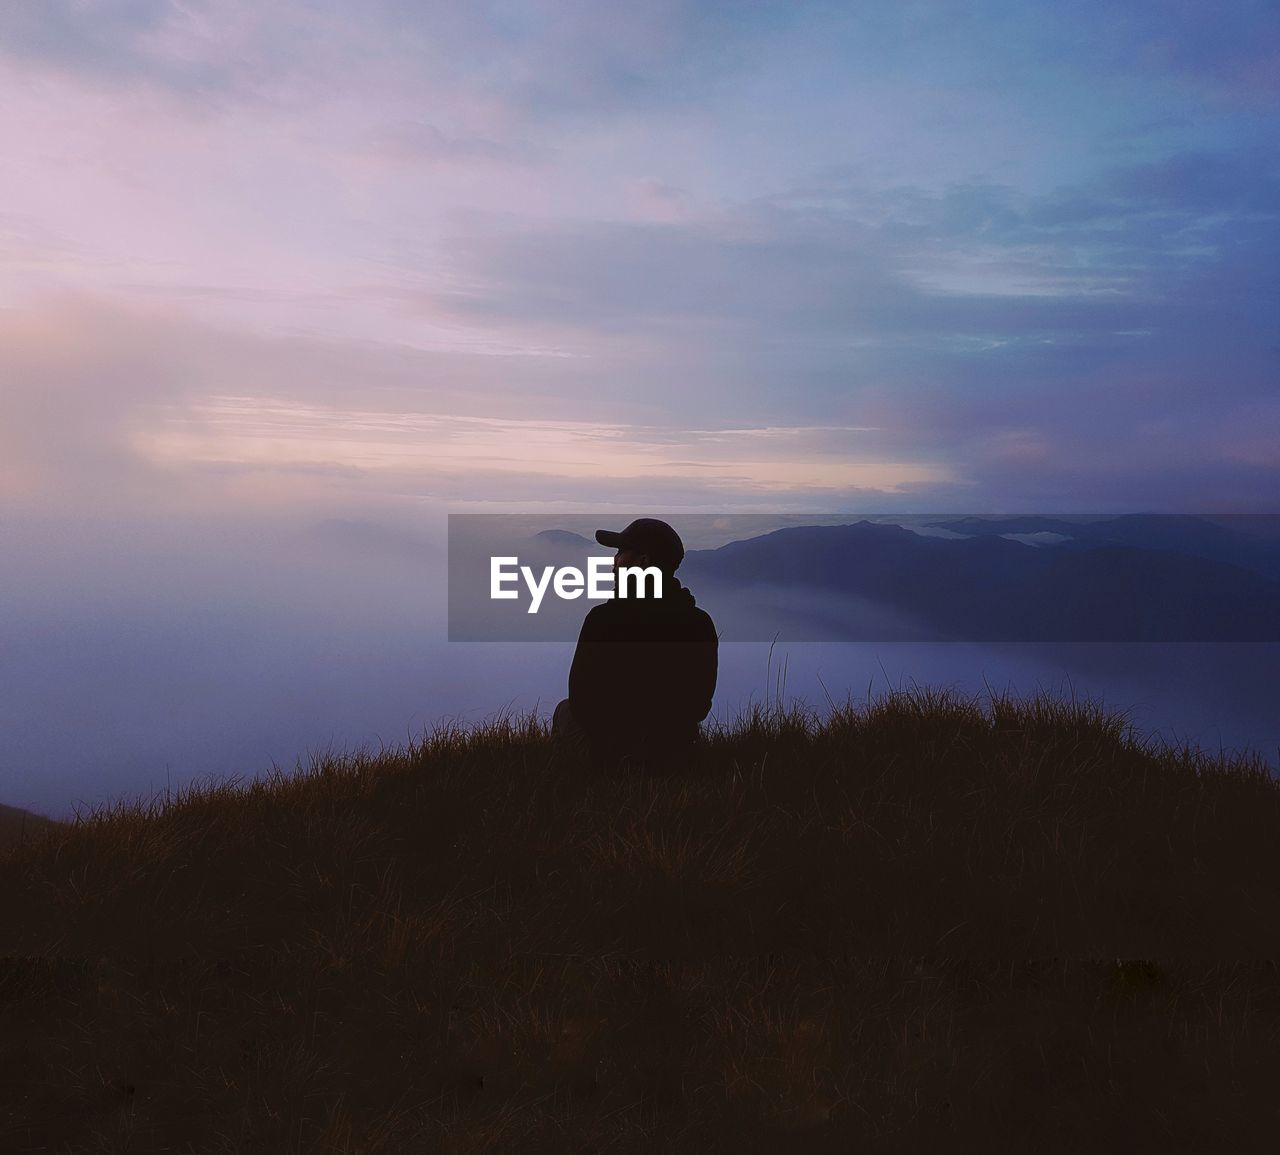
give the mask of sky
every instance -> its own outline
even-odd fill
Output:
[[[261,692],[225,680],[274,660],[297,686],[322,658],[307,648],[341,603],[347,649],[366,630],[371,701],[397,620],[360,607],[432,605],[437,591],[411,569],[437,560],[447,512],[540,510],[904,512],[1276,512],[1280,501],[1280,8],[1269,2],[772,3],[689,0],[434,3],[430,0],[9,0],[0,9],[0,553],[9,648],[7,724],[22,731],[22,782],[65,758],[38,750],[114,742],[111,758],[128,760],[131,738],[68,721],[129,662],[193,670],[192,647],[242,637],[201,683],[232,713]],[[164,688],[142,678],[110,712],[154,736],[148,706]],[[286,609],[293,642],[260,646]],[[410,567],[391,580],[369,558]]]
[[[600,496],[705,506],[1252,512],[1273,509],[1280,489],[1279,266],[1280,11],[1271,3],[722,4],[713,2],[371,3],[114,0],[13,0],[0,15],[0,355],[5,363],[2,494],[21,505],[102,494],[104,482],[135,486],[136,503],[158,490],[251,474],[265,495],[324,473],[352,491],[433,499],[578,501],[588,480]]]

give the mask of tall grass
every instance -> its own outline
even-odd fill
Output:
[[[817,709],[787,703],[777,697],[707,731],[688,766],[602,772],[557,750],[541,717],[508,715],[476,730],[444,725],[399,749],[325,755],[252,781],[201,782],[163,798],[120,802],[43,833],[0,856],[0,1151],[785,1150],[862,1140],[893,1148],[1246,1150],[1274,1119],[1269,1062],[1277,1029],[1280,873],[1274,867],[1280,795],[1260,757],[1217,755],[1150,742],[1098,703],[915,687]]]

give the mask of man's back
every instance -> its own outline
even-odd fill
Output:
[[[696,737],[699,724],[710,711],[718,670],[718,641],[714,622],[672,574],[663,577],[663,598],[614,598],[593,608],[584,620],[569,677],[569,702],[574,719],[587,732],[595,758],[609,762],[627,756],[667,755],[687,749]]]

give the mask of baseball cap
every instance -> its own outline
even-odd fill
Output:
[[[658,567],[668,572],[674,572],[683,559],[685,551],[680,537],[670,525],[658,519],[642,518],[633,521],[621,531],[597,530],[594,537],[599,544],[618,549],[626,549],[647,554]]]

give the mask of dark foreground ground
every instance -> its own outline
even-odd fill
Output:
[[[317,760],[307,772],[190,792],[164,805],[127,806],[44,832],[0,856],[0,1114],[0,1152],[796,1151],[1275,1151],[1280,1144],[1280,842],[1280,791],[1260,763],[1150,747],[1099,708],[1044,699],[975,701],[921,690],[835,711],[825,724],[799,713],[762,712],[708,739],[682,774],[603,774],[557,756],[536,720],[439,733],[406,751]]]

